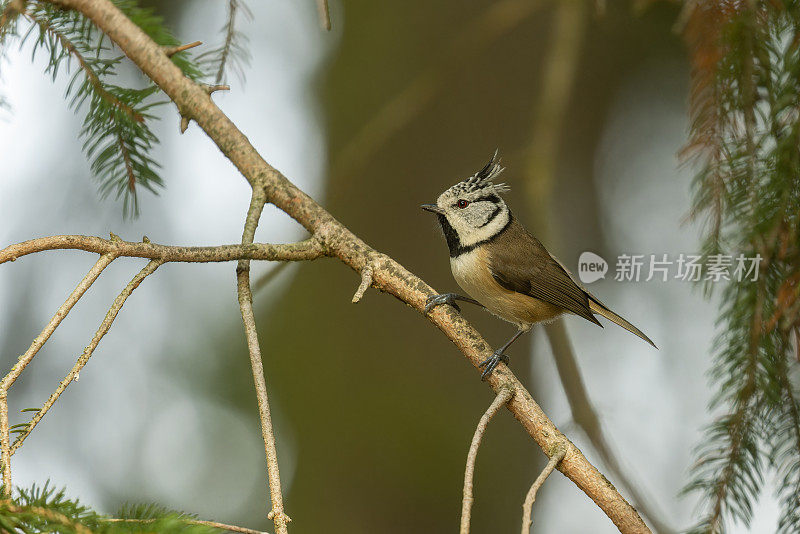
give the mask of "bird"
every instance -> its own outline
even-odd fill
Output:
[[[596,315],[604,317],[639,337],[657,349],[656,345],[635,326],[614,312],[574,280],[569,272],[514,216],[501,195],[511,190],[506,184],[493,182],[504,171],[495,152],[489,162],[475,174],[445,190],[434,204],[422,204],[421,209],[436,214],[449,249],[451,271],[457,283],[469,297],[454,292],[429,296],[425,309],[426,314],[437,306],[447,304],[459,310],[457,300],[480,305],[496,316],[517,326],[517,331],[506,343],[480,364],[483,369],[481,379],[485,380],[501,362],[508,364],[509,359],[505,352],[513,342],[538,323],[547,323],[565,314],[577,315],[601,327]]]

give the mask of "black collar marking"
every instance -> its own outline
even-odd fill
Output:
[[[471,251],[481,245],[491,242],[507,230],[514,219],[509,209],[508,214],[510,218],[503,228],[491,237],[468,246],[463,246],[457,233],[447,220],[445,216],[441,214],[437,215],[448,245],[450,257],[454,258]],[[493,215],[493,218],[497,215]]]

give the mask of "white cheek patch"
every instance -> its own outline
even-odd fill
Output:
[[[509,223],[509,211],[504,205],[499,213],[490,222],[479,228],[472,227],[461,221],[457,221],[458,224],[453,224],[462,246],[469,247],[478,243],[489,240],[501,231]]]

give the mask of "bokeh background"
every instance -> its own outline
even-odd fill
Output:
[[[333,31],[320,30],[314,1],[249,2],[254,17],[238,21],[252,57],[243,80],[231,76],[232,91],[213,97],[267,159],[367,242],[390,255],[441,291],[454,290],[446,247],[434,220],[417,207],[481,167],[497,147],[501,153],[512,211],[573,271],[581,251],[592,251],[609,260],[611,273],[589,289],[641,328],[661,347],[657,352],[613,324],[603,330],[576,317],[565,321],[585,385],[615,457],[659,520],[676,530],[690,526],[696,498],[680,496],[702,425],[710,420],[706,377],[717,309],[686,281],[617,282],[612,273],[619,254],[697,253],[701,227],[683,223],[690,203],[691,170],[676,157],[687,136],[688,65],[677,27],[680,11],[675,3],[496,1],[331,2]],[[254,265],[258,319],[288,512],[293,533],[454,532],[459,519],[464,462],[475,425],[492,395],[454,347],[423,318],[395,300],[370,290],[359,305],[349,303],[359,277],[334,260],[284,266],[266,263]],[[234,265],[167,264],[136,291],[84,371],[13,459],[15,484],[49,481],[110,514],[125,502],[156,502],[212,519],[270,530],[264,461],[252,381],[235,293]],[[174,105],[161,108],[159,159],[167,186],[158,197],[143,194],[139,219],[124,220],[120,203],[99,198],[77,138],[81,120],[64,104],[65,74],[51,83],[42,73],[45,57],[31,61],[29,46],[9,52],[1,87],[11,106],[0,119],[0,245],[52,234],[118,235],[168,244],[207,245],[239,242],[249,186],[196,126],[180,136]],[[0,363],[5,373],[96,259],[83,252],[52,252],[26,257],[0,268]],[[540,450],[508,413],[502,412],[491,425],[478,457],[473,532],[518,532],[523,495],[545,462]],[[20,409],[40,406],[86,345],[116,294],[144,262],[120,258],[104,273],[11,390],[12,424],[24,421]],[[571,414],[547,341],[539,328],[511,350],[513,369],[558,426],[606,473],[605,466]],[[575,486],[556,472],[536,499],[534,533],[615,533],[613,525]],[[182,41],[219,42],[225,2],[148,2],[164,14]],[[267,208],[255,240],[282,243],[304,237],[302,228],[275,208]],[[463,312],[495,346],[505,341],[514,328],[475,308]],[[775,504],[763,497],[750,532],[772,532],[776,521]],[[144,83],[132,67],[129,83]]]

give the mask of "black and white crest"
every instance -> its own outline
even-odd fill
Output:
[[[465,180],[455,185],[451,188],[451,192],[456,193],[462,192],[467,193],[489,188],[493,188],[494,192],[499,193],[505,192],[509,190],[508,186],[503,183],[497,184],[493,184],[492,180],[501,174],[505,170],[500,164],[500,162],[497,149],[489,162],[479,171]]]

